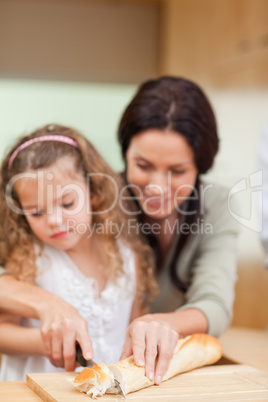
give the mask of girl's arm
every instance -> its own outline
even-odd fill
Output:
[[[40,330],[39,328],[28,328],[20,326],[21,318],[14,315],[2,314],[0,317],[0,353],[1,353],[13,356],[20,356],[22,357],[32,355],[44,355],[45,353]]]

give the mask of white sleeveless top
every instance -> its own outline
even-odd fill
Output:
[[[106,287],[99,296],[98,283],[94,278],[89,278],[84,276],[65,252],[46,245],[41,256],[37,258],[37,269],[36,284],[40,287],[59,296],[77,309],[80,314],[87,322],[90,336],[92,341],[95,361],[109,363],[118,361],[122,352],[126,331],[129,323],[132,306],[136,291],[136,281],[134,256],[131,250],[119,244],[123,262],[123,269],[125,274],[120,277],[115,284],[108,280]],[[64,371],[64,369],[54,367],[47,358],[42,356],[16,357],[2,355],[0,381],[17,381],[26,380],[26,373]],[[35,319],[23,319],[23,326],[32,327],[40,327],[40,321]]]

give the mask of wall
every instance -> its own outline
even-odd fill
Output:
[[[118,171],[122,168],[121,154],[116,139],[116,131],[119,118],[125,106],[131,97],[135,89],[134,85],[97,84],[83,83],[12,79],[0,79],[0,158],[18,136],[29,132],[42,125],[54,122],[72,126],[82,131],[93,143],[107,161]]]

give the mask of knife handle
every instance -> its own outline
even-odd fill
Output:
[[[79,343],[77,341],[76,344],[76,360],[82,367],[86,367],[91,368],[96,364],[92,359],[88,360],[86,360],[83,356],[81,347]]]
[[[83,367],[87,367],[87,361],[83,356],[81,347],[79,343],[77,341],[75,346],[76,348],[76,361]]]

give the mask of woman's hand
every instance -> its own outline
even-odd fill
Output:
[[[78,342],[80,344],[83,354],[86,359],[91,359],[93,356],[92,343],[88,331],[86,321],[81,317],[76,309],[55,295],[52,296],[50,302],[45,302],[39,310],[39,314],[41,322],[41,332],[45,350],[45,355],[50,359],[51,363],[57,367],[64,367],[68,371],[73,371],[77,365],[75,357],[75,343]]]
[[[133,320],[128,328],[126,338],[121,357],[123,359],[133,354],[135,363],[139,366],[145,366],[145,374],[150,380],[154,380],[156,384],[160,384],[165,373],[166,373],[176,345],[178,340],[178,332],[174,330],[168,320],[165,320],[165,316],[170,314],[150,314]],[[156,358],[158,356],[157,364],[155,367]]]

